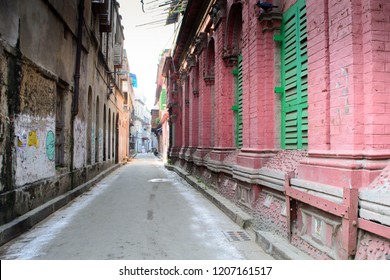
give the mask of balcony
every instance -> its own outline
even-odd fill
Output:
[[[122,67],[123,59],[123,45],[121,44],[115,44],[114,47],[114,65],[116,68],[120,68]]]
[[[112,0],[92,0],[92,9],[93,13],[99,15],[99,28],[101,32],[111,32],[112,28]]]

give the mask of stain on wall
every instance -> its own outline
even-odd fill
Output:
[[[55,100],[56,96],[55,91],[56,85],[55,78],[49,73],[45,72],[41,69],[38,69],[38,67],[33,65],[29,62],[25,61],[22,67],[23,72],[20,91],[20,111],[26,115],[39,116],[46,116],[54,114],[55,110]]]

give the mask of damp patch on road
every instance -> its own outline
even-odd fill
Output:
[[[172,179],[164,178],[156,178],[154,179],[148,180],[148,182],[155,183],[159,183],[170,182],[174,181]]]

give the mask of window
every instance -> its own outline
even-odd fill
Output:
[[[161,91],[160,100],[160,110],[162,111],[166,109],[166,104],[167,96],[166,89],[162,89]]]
[[[235,104],[232,108],[235,112],[235,141],[236,147],[241,148],[243,143],[243,135],[242,137],[243,131],[243,96],[242,98],[243,93],[242,89],[243,83],[243,71],[242,54],[238,55],[238,60],[237,69],[235,69],[231,72],[235,75]]]
[[[65,112],[64,108],[65,102],[64,98],[65,98],[64,90],[61,86],[57,85],[56,108],[56,124],[55,147],[55,165],[58,166],[64,166],[64,139],[65,119]]]
[[[111,123],[112,125],[111,118],[111,110],[109,107],[108,112],[108,140],[107,138],[108,142],[108,157],[106,158],[111,159],[111,144],[112,146],[111,137]]]
[[[307,149],[308,139],[307,88],[308,73],[307,64],[308,60],[307,51],[306,14],[305,0],[298,0],[296,4],[289,9],[283,16],[282,29],[282,70],[281,68],[282,88],[282,148],[287,149]]]
[[[88,94],[88,99],[87,110],[88,114],[87,133],[87,164],[91,164],[91,159],[92,141],[92,89],[93,88],[89,87]]]
[[[96,100],[96,104],[95,125],[95,163],[99,162],[99,154],[100,142],[99,144],[100,136],[100,132],[99,121],[100,119],[99,112],[100,107],[99,102],[99,97],[97,96]]]
[[[103,115],[103,161],[106,161],[106,147],[107,143],[106,138],[107,122],[106,118],[107,118],[106,108],[106,104],[104,104]]]

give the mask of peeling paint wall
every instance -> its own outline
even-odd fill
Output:
[[[235,202],[237,201],[237,195],[236,191],[237,187],[237,182],[226,176],[222,176],[223,178],[218,186],[218,193],[227,198]]]
[[[345,254],[342,244],[341,219],[319,210],[303,204],[299,205],[298,216],[293,229],[292,240],[292,244],[316,259],[340,259],[343,254]]]
[[[390,258],[390,242],[383,238],[374,235],[367,232],[361,231],[360,235],[356,257],[357,260],[385,260]]]
[[[279,195],[274,192],[261,191],[253,208],[254,212],[254,224],[255,228],[266,231],[272,232],[284,238],[287,238],[287,226],[286,211],[285,202],[283,196]]]
[[[5,145],[7,129],[9,122],[7,103],[6,94],[6,80],[7,70],[5,57],[3,55],[3,51],[0,45],[0,177],[2,178],[6,177],[4,175],[5,171],[3,169],[3,165],[4,157],[3,152],[5,149]],[[2,191],[4,187],[4,183],[3,180],[0,180],[0,191]]]
[[[55,120],[53,116],[45,117],[34,117],[24,114],[17,116],[15,123],[15,139],[16,167],[15,180],[16,186],[21,186],[25,184],[30,183],[46,178],[52,177],[56,175],[55,168]]]
[[[87,130],[86,123],[78,118],[77,117],[74,121],[74,167],[77,168],[82,168],[86,163],[86,146],[87,148],[86,141],[86,132]]]
[[[189,99],[181,101],[182,112],[177,112],[177,120],[183,119],[183,129],[173,131],[173,138],[183,140],[182,144],[171,147],[170,156],[175,165],[196,177],[222,195],[254,216],[256,228],[276,234],[316,259],[388,259],[390,212],[390,167],[388,163],[390,156],[390,100],[389,96],[390,74],[390,2],[381,0],[358,1],[296,0],[277,0],[278,8],[265,17],[254,5],[256,1],[229,1],[208,1],[217,4],[203,13],[195,4],[189,5],[180,30],[184,32],[199,27],[194,37],[180,36],[172,57],[175,62],[176,74],[168,70],[169,77],[181,76],[177,81],[181,86],[179,95]],[[293,82],[293,70],[284,89],[280,88],[282,58],[280,52],[287,32],[279,26],[281,14],[288,15],[296,3],[300,4],[300,21],[305,22],[305,33],[297,34],[303,43],[307,38],[308,74],[308,150],[280,150],[280,111],[283,98],[293,98],[286,90]],[[230,135],[225,137],[232,120],[230,100],[234,95],[231,78],[235,56],[228,52],[229,38],[237,35],[229,29],[230,24],[234,25],[234,9],[241,9],[242,22],[237,23],[236,30],[242,29],[240,50],[242,55],[243,147],[238,149],[231,147]],[[207,73],[207,54],[202,43],[203,36],[214,44],[215,53],[210,54],[215,61],[215,107],[211,117],[203,105],[198,108],[191,91],[198,86],[189,83],[194,80],[193,68],[200,67],[200,73]],[[206,135],[198,125],[197,115],[190,113],[197,109],[202,122],[214,121],[223,125],[215,126],[216,143],[209,148],[196,143],[207,143]],[[208,148],[210,153],[202,158],[192,151]],[[203,86],[205,80],[200,79],[199,97],[209,92]],[[337,212],[345,206],[348,213]],[[199,128],[199,140],[193,138]],[[275,90],[281,90],[281,95],[275,95]],[[209,174],[218,180],[208,179]],[[357,243],[357,231],[360,235]]]
[[[55,119],[54,115],[55,109],[55,82],[52,76],[27,60],[25,60],[22,66],[22,78],[20,90],[20,114],[15,116],[14,127],[14,132],[15,136],[14,140],[15,154],[14,160],[15,168],[15,184],[17,187],[43,179],[50,177],[55,175]]]
[[[101,128],[99,128],[98,140],[99,146],[100,147],[103,147],[103,129]],[[99,157],[98,161],[100,162],[103,161],[103,149],[101,148],[99,150]]]
[[[96,145],[95,136],[95,132],[96,128],[95,124],[92,124],[91,135],[91,152],[90,150],[91,156],[91,162],[94,163],[96,162],[95,157],[95,151]]]
[[[58,0],[39,0],[23,1],[1,0],[0,21],[5,24],[0,25],[0,209],[0,225],[7,223],[16,218],[96,176],[101,172],[115,164],[112,151],[117,151],[114,132],[114,116],[120,115],[119,132],[122,137],[119,142],[127,146],[128,140],[128,123],[124,123],[123,101],[106,94],[110,83],[107,71],[121,66],[114,63],[114,41],[123,35],[119,18],[117,21],[119,5],[112,1],[113,28],[111,32],[101,32],[101,25],[95,3],[84,1],[84,16],[82,28],[80,67],[77,103],[75,97],[75,67],[78,42],[78,24],[79,0],[62,1]],[[91,103],[92,112],[99,112],[98,119],[92,119],[88,129],[88,102],[87,98],[88,86],[92,89],[94,101],[99,97],[100,103]],[[104,141],[103,123],[106,123],[106,130],[111,127],[111,138]],[[108,141],[111,141],[111,157],[103,157],[103,144],[107,144],[105,150],[108,154]],[[103,107],[110,111],[111,123],[108,127],[108,113],[104,114],[107,120],[103,120]],[[75,119],[72,110],[72,105],[78,104]],[[100,41],[105,41],[106,48],[102,49]],[[92,160],[87,162],[87,156],[90,152]],[[90,138],[92,145],[86,145]],[[92,150],[87,152],[87,146]],[[125,154],[118,159],[125,158]]]

